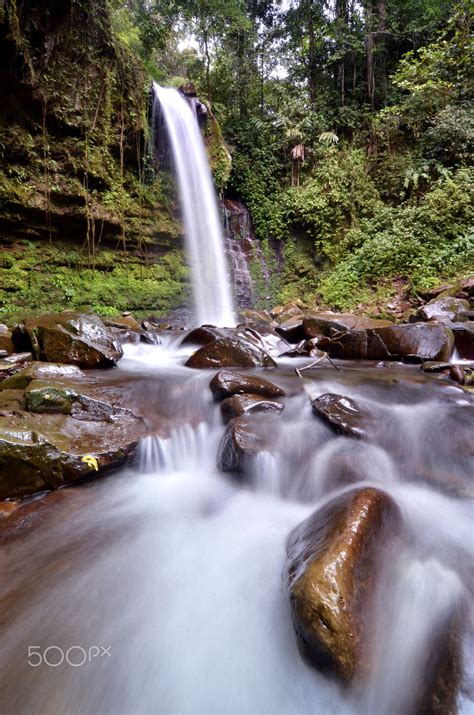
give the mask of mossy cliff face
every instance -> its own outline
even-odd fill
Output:
[[[26,306],[62,308],[86,303],[105,313],[124,309],[165,310],[182,302],[186,274],[182,255],[180,226],[174,215],[172,202],[158,181],[151,185],[143,183],[148,79],[139,62],[115,37],[106,0],[33,0],[27,3],[7,0],[0,15],[0,273],[0,311],[6,312]],[[151,285],[163,275],[167,279],[162,290]],[[147,300],[144,291],[147,284],[154,298]],[[117,260],[112,263],[112,251]]]

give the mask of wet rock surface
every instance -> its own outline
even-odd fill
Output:
[[[84,368],[112,367],[122,356],[123,352],[119,342],[101,320],[96,316],[70,312],[56,314],[44,315],[36,319],[26,319],[23,326],[18,326],[13,332],[13,340],[17,349],[22,350],[29,340],[30,349],[37,360],[52,362],[60,362],[77,365]]]
[[[186,367],[199,368],[234,367],[276,367],[275,361],[264,351],[248,341],[232,338],[220,338],[202,347],[189,358],[186,363]]]
[[[433,299],[417,310],[416,316],[420,319],[425,321],[436,320],[440,322],[448,321],[449,322],[456,322],[461,317],[463,312],[469,310],[469,301],[448,296]]]
[[[250,393],[268,398],[272,398],[284,396],[285,392],[282,388],[267,380],[258,376],[252,375],[247,375],[236,371],[226,370],[222,370],[217,373],[210,382],[210,388],[213,394],[216,399],[222,399],[234,395],[246,393]]]
[[[331,426],[336,433],[347,436],[358,438],[363,438],[368,436],[372,420],[371,416],[352,399],[348,397],[331,393],[327,393],[313,399],[311,403],[313,412]]]
[[[322,349],[328,351],[331,358],[350,359],[428,361],[449,361],[454,345],[454,337],[452,331],[442,325],[431,323],[417,323],[413,324],[397,325],[364,330],[354,330],[329,338],[321,338],[317,345]]]
[[[229,422],[233,417],[245,416],[253,414],[269,413],[278,414],[283,410],[284,406],[282,403],[254,394],[245,394],[241,395],[236,395],[224,399],[221,403],[221,412],[224,422]]]
[[[373,319],[348,313],[346,314],[320,313],[305,318],[303,322],[303,326],[305,337],[309,339],[321,336],[329,337],[335,332],[343,332],[355,330],[363,330],[390,326],[394,324],[391,321],[379,319]]]
[[[289,595],[294,626],[301,652],[316,668],[339,679],[342,683],[347,684],[369,667],[371,634],[370,617],[384,552],[400,531],[401,519],[398,507],[388,495],[374,488],[351,491],[334,499],[317,511],[291,533],[287,543],[286,587]]]
[[[230,420],[228,424],[224,435],[219,446],[217,463],[220,470],[224,472],[242,472],[245,468],[246,458],[254,456],[265,448],[265,440],[257,430],[255,421],[250,418],[244,417],[237,417]]]

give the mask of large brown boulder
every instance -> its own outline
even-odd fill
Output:
[[[455,347],[458,353],[459,358],[467,360],[474,360],[474,321],[464,321],[466,322],[454,323],[449,327],[452,329],[454,335]]]
[[[67,416],[59,415],[34,415],[19,412],[10,415],[0,414],[0,499],[8,497],[21,497],[66,485],[123,464],[128,456],[132,454],[138,443],[137,439],[123,422],[106,425],[102,422],[80,423]]]
[[[309,661],[322,672],[335,676],[345,684],[350,683],[358,672],[368,669],[372,636],[371,612],[374,602],[374,596],[383,561],[383,553],[399,531],[401,519],[398,507],[388,495],[374,488],[363,488],[346,493],[334,499],[312,515],[289,535],[287,546],[286,584],[290,600],[293,621],[300,648]]]
[[[364,410],[352,399],[341,395],[330,393],[326,393],[312,400],[312,406],[313,412],[333,428],[336,433],[347,436],[358,438],[367,437],[372,420],[370,415]]]
[[[348,313],[335,314],[322,312],[305,318],[303,322],[303,327],[306,338],[312,338],[320,336],[331,336],[333,332],[360,330],[389,326],[394,325],[390,321],[379,319],[373,319]]]
[[[281,403],[255,394],[244,394],[242,395],[236,395],[229,397],[222,401],[221,406],[221,412],[224,422],[228,422],[235,417],[245,416],[257,413],[270,414],[279,414],[285,406]]]
[[[204,346],[195,352],[187,361],[185,365],[192,368],[240,367],[276,367],[274,360],[264,351],[248,341],[232,338],[220,338]]]
[[[25,367],[23,363],[19,364],[20,369],[1,382],[0,389],[26,389],[31,382],[35,380],[82,380],[85,376],[82,370],[75,366],[56,363],[49,363],[34,361]]]
[[[331,358],[352,359],[385,360],[399,360],[404,359],[420,361],[428,360],[441,361],[448,361],[453,350],[454,340],[452,331],[442,325],[435,323],[417,323],[413,324],[397,325],[364,330],[353,330],[345,332],[331,338],[321,338],[318,343],[319,347],[328,352]]]
[[[204,325],[190,331],[183,339],[180,343],[187,344],[206,345],[222,337],[226,337],[226,333],[225,329],[219,328],[209,325]]]
[[[221,471],[228,472],[242,472],[245,468],[245,462],[248,457],[254,456],[265,449],[266,443],[264,437],[260,434],[257,426],[254,420],[244,417],[235,417],[229,422],[227,428],[219,446],[218,457],[218,466]]]
[[[239,372],[228,370],[220,370],[213,378],[210,383],[210,388],[215,399],[222,399],[237,394],[250,393],[269,398],[281,397],[285,395],[285,391],[281,388],[273,383],[259,376],[251,375],[246,375]]]
[[[122,356],[123,352],[120,344],[97,316],[71,312],[58,313],[25,320],[24,325],[16,328],[13,332],[13,339],[18,349],[24,349],[25,343],[25,336],[29,340],[34,357],[38,360],[71,364],[86,368],[97,368],[113,366]]]

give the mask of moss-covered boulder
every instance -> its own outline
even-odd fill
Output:
[[[23,342],[25,331],[31,343],[31,349],[36,359],[45,361],[71,364],[86,368],[97,368],[113,366],[124,354],[120,344],[97,316],[71,312],[58,313],[25,320],[23,329],[14,330],[13,338]]]

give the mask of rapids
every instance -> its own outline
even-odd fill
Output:
[[[474,417],[470,400],[459,388],[421,374],[418,368],[399,365],[384,369],[348,364],[344,370],[321,368],[306,372],[303,382],[293,373],[294,362],[284,360],[268,376],[287,391],[284,411],[277,417],[254,416],[256,428],[266,431],[269,449],[249,462],[242,482],[216,470],[216,455],[224,427],[208,386],[212,373],[182,367],[186,352],[173,337],[164,346],[129,346],[117,372],[124,378],[144,378],[156,427],[164,414],[169,428],[165,434],[152,433],[142,441],[135,464],[115,474],[88,484],[56,492],[32,530],[0,546],[2,612],[0,646],[4,666],[0,678],[0,710],[3,715],[42,713],[50,715],[220,714],[404,715],[410,713],[411,699],[437,628],[472,587],[469,568],[474,554],[472,523],[472,451],[460,449],[472,435]],[[377,659],[370,680],[358,691],[348,693],[307,665],[299,656],[282,579],[287,533],[333,495],[347,489],[344,465],[350,462],[360,483],[374,484],[391,495],[402,510],[406,538],[391,559],[374,614]],[[378,426],[375,438],[367,443],[336,436],[312,414],[308,396],[331,391],[350,396],[377,412]],[[467,631],[464,644],[465,664],[460,709],[463,715],[473,712],[472,638]]]

